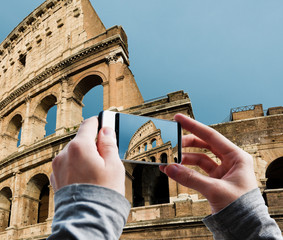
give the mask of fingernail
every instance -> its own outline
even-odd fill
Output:
[[[103,134],[106,136],[111,137],[114,143],[117,144],[116,138],[116,134],[115,134],[114,130],[108,127],[104,128],[103,129]]]
[[[111,128],[107,127],[108,128],[103,128],[103,134],[107,136],[115,138],[115,133]]]

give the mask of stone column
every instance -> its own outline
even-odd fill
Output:
[[[114,55],[110,54],[107,58],[107,62],[109,66],[109,77],[108,75],[109,83],[109,98],[108,103],[109,101],[109,107],[112,108],[116,107],[116,77],[115,70],[116,72],[116,67],[115,63],[117,59],[117,56],[113,54]]]
[[[110,108],[109,97],[110,99],[109,95],[110,97],[109,90],[109,81],[105,82],[102,83],[103,89],[103,110],[108,109]]]
[[[3,132],[4,134],[3,123],[3,116],[0,116],[0,130],[2,134],[0,134],[0,149],[1,153],[0,160],[4,158],[6,155],[4,145],[4,137]]]
[[[23,121],[22,127],[21,142],[21,147],[27,146],[27,145],[31,144],[31,138],[30,133],[32,129],[31,128],[29,119],[30,111],[30,105],[31,99],[30,101],[30,96],[27,96],[25,100],[26,110],[26,112]]]
[[[60,135],[65,133],[65,128],[67,125],[67,101],[68,85],[67,81],[68,81],[67,77],[63,77],[61,80],[61,89],[60,93],[59,98],[57,101],[57,115],[56,120],[57,118],[56,129],[56,135]]]
[[[51,185],[47,186],[49,187],[49,201],[48,212],[48,216],[47,221],[51,220],[52,221],[54,214],[54,191],[52,186]]]
[[[19,171],[12,174],[14,175],[12,179],[13,179],[12,186],[11,186],[13,190],[12,189],[13,196],[12,194],[12,199],[11,203],[12,205],[11,210],[10,223],[10,227],[14,227],[15,228],[19,227],[22,219],[22,210],[24,207],[21,203],[19,195],[21,186],[20,184],[21,172],[20,173]]]
[[[4,132],[3,125],[3,119],[4,119],[2,115],[0,115],[0,129],[2,133]]]

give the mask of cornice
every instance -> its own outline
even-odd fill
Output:
[[[63,70],[71,65],[84,59],[90,56],[117,44],[121,45],[124,52],[126,49],[125,44],[122,39],[120,35],[116,35],[112,37],[98,43],[82,50],[79,52],[65,59],[51,67],[48,68],[44,71],[32,79],[28,82],[16,89],[3,100],[0,103],[0,111],[2,110],[17,98],[32,88],[45,80],[49,77],[58,72]],[[128,55],[121,53],[123,58]],[[129,61],[125,58],[126,62]]]
[[[63,142],[70,141],[76,134],[77,130],[73,130],[75,131],[58,136],[48,139],[44,139],[28,147],[24,150],[20,152],[16,152],[1,160],[0,161],[0,169],[16,161],[20,158],[24,157],[34,152],[39,151],[50,146],[50,145],[54,145],[59,144]],[[0,180],[1,182],[1,178]]]

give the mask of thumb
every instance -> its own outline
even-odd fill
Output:
[[[117,161],[118,158],[120,160],[118,153],[118,148],[116,143],[117,143],[116,139],[116,135],[113,129],[108,127],[105,127],[101,129],[98,135],[97,142],[97,148],[99,153],[101,157],[105,160],[106,164],[109,163]]]
[[[196,171],[179,164],[171,164],[161,168],[159,169],[166,174],[166,175],[182,185],[192,189],[196,190],[206,197],[207,193],[209,193],[209,191],[213,186],[214,183],[210,177],[203,175]]]

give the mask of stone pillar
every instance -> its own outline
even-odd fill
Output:
[[[49,187],[49,201],[48,212],[48,216],[47,221],[52,220],[54,215],[54,191],[52,186],[51,185],[47,186]]]
[[[17,145],[18,139],[13,137],[9,135],[4,133],[0,135],[1,142],[0,140],[1,146],[1,158],[4,158],[16,151],[17,151]]]
[[[2,134],[0,134],[0,149],[1,153],[0,160],[5,158],[6,154],[4,146],[4,137],[3,132],[4,134],[3,123],[3,118],[4,117],[0,116],[0,130]]]
[[[40,140],[44,138],[46,133],[45,130],[46,120],[40,118],[34,115],[33,115],[29,117],[28,132],[27,137],[30,139],[25,142],[28,142],[28,144],[32,144],[35,142]]]
[[[105,110],[110,108],[109,97],[110,96],[109,91],[109,81],[105,82],[102,83],[103,89],[103,110]]]
[[[77,126],[83,121],[82,112],[83,105],[81,101],[78,100],[74,97],[70,97],[67,99],[66,108],[67,108],[66,111],[64,111],[66,114],[66,128],[72,130],[73,130],[73,127]]]
[[[108,95],[109,108],[113,108],[117,107],[116,102],[117,101],[116,98],[117,91],[116,84],[116,63],[118,59],[118,56],[114,53],[110,53],[106,58],[109,68],[109,77],[108,75],[109,83],[109,97]]]
[[[22,212],[24,207],[25,206],[21,204],[20,197],[19,197],[21,186],[20,181],[21,183],[21,172],[15,172],[13,178],[12,186],[11,186],[13,190],[12,189],[13,196],[12,194],[12,199],[11,204],[12,202],[10,221],[10,227],[14,227],[15,228],[19,227],[22,219]]]
[[[22,128],[21,141],[21,146],[23,147],[29,145],[31,142],[31,138],[30,133],[32,129],[31,128],[29,119],[30,111],[30,103],[31,101],[29,96],[25,98],[26,111],[25,116],[23,120]]]
[[[67,100],[68,86],[67,77],[63,77],[61,80],[61,89],[59,98],[57,101],[57,115],[56,120],[57,118],[56,129],[56,135],[60,135],[65,133],[65,128],[67,125]]]
[[[161,146],[163,143],[163,141],[160,135],[159,135],[157,136],[156,137],[156,146]]]
[[[4,120],[3,116],[0,115],[0,130],[3,134],[4,131],[3,126],[3,120]]]

